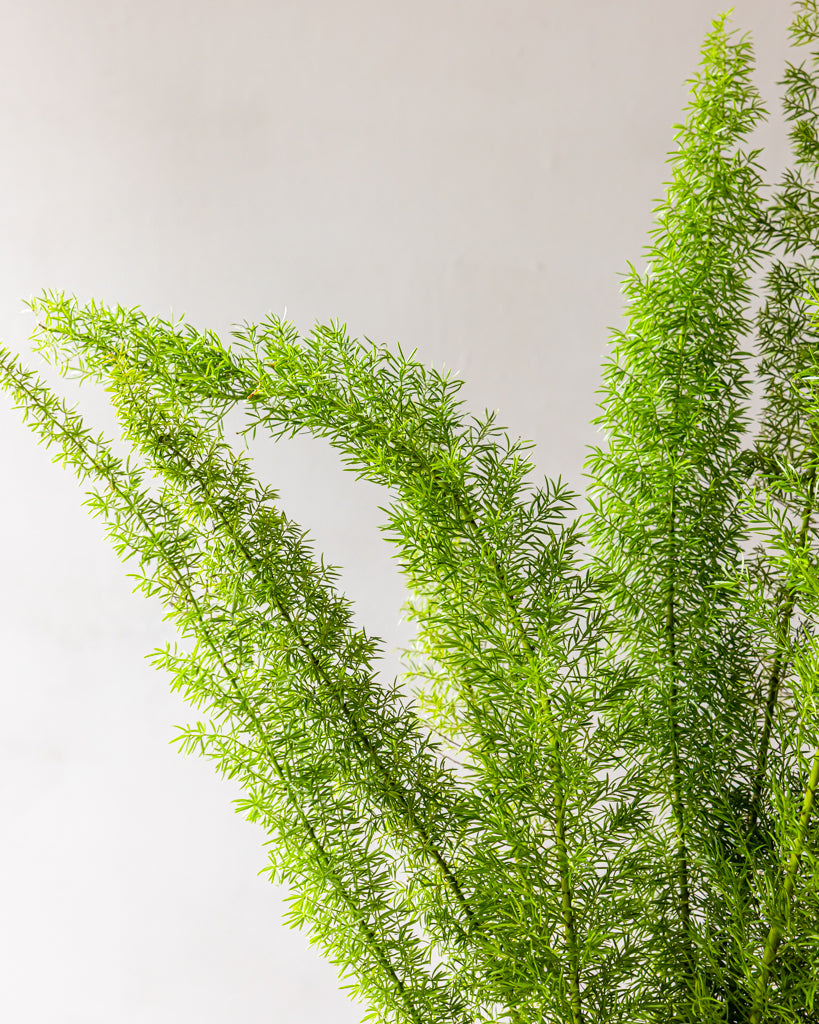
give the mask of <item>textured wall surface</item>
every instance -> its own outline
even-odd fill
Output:
[[[353,335],[394,343],[466,378],[465,396],[476,409],[497,408],[510,433],[536,440],[539,472],[566,477],[579,487],[608,329],[621,321],[620,277],[629,259],[639,266],[671,141],[717,0],[576,0],[417,0],[401,3],[322,0],[144,0],[0,1],[0,339],[23,354],[33,323],[20,301],[48,287],[129,306],[227,333],[232,323],[285,311],[305,333],[316,320],[342,319]],[[232,812],[233,789],[204,761],[182,759],[167,742],[190,713],[142,657],[172,635],[157,606],[136,595],[71,475],[54,466],[0,395],[0,626],[2,637],[0,767],[0,1018],[22,1024],[153,1024],[357,1021],[361,1011],[338,991],[335,973],[298,934],[281,927],[281,895],[255,872],[265,864],[261,832]],[[329,448],[306,441],[253,447],[259,471],[337,565],[364,622],[392,648],[408,636],[399,620],[402,585],[378,532],[380,492],[345,476]],[[758,138],[773,179],[784,160],[785,134],[777,109],[790,9],[786,0],[734,0],[733,26],[752,32],[771,121]],[[92,392],[79,400],[93,422],[112,426],[104,396]]]

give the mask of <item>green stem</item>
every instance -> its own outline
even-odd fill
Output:
[[[815,800],[817,786],[819,785],[819,747],[814,755],[812,768],[805,792],[795,839],[787,867],[781,893],[775,904],[770,930],[765,945],[760,972],[755,989],[750,1017],[750,1024],[760,1024],[764,1011],[764,1004],[773,964],[784,934],[794,888],[796,872],[800,862],[809,820]]]
[[[676,841],[676,865],[680,920],[689,945],[687,957],[692,975],[694,970],[694,953],[690,946],[691,936],[690,890],[685,818],[682,795],[682,769],[679,751],[680,729],[677,713],[679,695],[678,680],[679,670],[676,647],[675,571],[676,495],[676,481],[672,480],[670,503],[669,549],[666,610],[666,637],[671,679],[669,690],[668,710],[671,747],[671,805],[675,821]]]
[[[753,836],[757,825],[761,804],[762,790],[775,709],[777,704],[784,667],[782,647],[778,647],[774,659],[767,694],[764,725],[760,742],[760,749],[754,775],[753,792],[748,835],[749,841]],[[799,535],[798,546],[802,549],[806,544],[814,502],[816,482],[816,466],[809,471],[809,487]],[[796,589],[790,586],[786,591],[779,626],[780,639],[783,644],[788,634],[796,602]]]

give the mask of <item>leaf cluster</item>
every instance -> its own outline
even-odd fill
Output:
[[[401,1022],[708,1022],[815,1021],[819,932],[819,717],[819,579],[815,504],[819,446],[817,215],[817,53],[785,70],[784,112],[791,126],[793,163],[769,198],[750,137],[766,113],[752,80],[751,43],[728,32],[723,15],[706,38],[642,274],[632,266],[625,282],[626,320],[604,368],[598,424],[605,437],[588,457],[589,513],[578,515],[575,496],[560,479],[533,483],[532,444],[510,439],[491,413],[470,415],[459,396],[461,382],[394,348],[350,339],[344,324],[317,325],[306,339],[278,316],[236,326],[230,343],[186,324],[48,292],[31,301],[37,349],[67,374],[106,388],[132,454],[124,459],[8,350],[0,349],[0,381],[38,437],[89,486],[87,503],[123,559],[136,559],[136,587],[162,602],[181,639],[152,655],[201,716],[176,737],[181,750],[205,755],[243,787],[236,809],[266,830],[270,875],[290,889],[290,923],[305,929],[370,1008],[368,1019]],[[357,624],[338,577],[227,437],[226,422],[239,412],[247,435],[325,437],[351,472],[386,489],[383,530],[406,581],[415,638],[400,678],[381,671],[382,643]],[[798,0],[791,31],[795,46],[817,46],[819,15],[815,0]],[[763,412],[755,426],[749,409],[754,372],[763,389]],[[756,365],[744,345],[756,335]]]

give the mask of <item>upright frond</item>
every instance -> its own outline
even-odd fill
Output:
[[[657,933],[674,937],[667,955],[646,966],[669,1014],[685,1016],[711,986],[707,962],[713,927],[725,929],[726,923],[705,921],[709,893],[717,882],[719,853],[709,854],[715,835],[726,834],[735,848],[740,841],[737,817],[750,797],[750,773],[756,729],[753,697],[756,665],[740,608],[715,582],[731,574],[740,558],[745,528],[736,507],[746,474],[740,444],[747,422],[748,379],[741,342],[748,329],[749,279],[763,253],[760,183],[754,152],[738,147],[764,114],[752,81],[751,45],[728,34],[722,17],[707,37],[685,124],[679,127],[666,198],[659,206],[645,274],[632,268],[625,285],[628,327],[615,335],[613,357],[605,366],[599,423],[606,436],[607,446],[593,450],[588,462],[593,509],[588,521],[599,577],[609,588],[623,658],[629,658],[640,698],[633,711],[642,728],[632,753],[648,770],[662,828],[656,832],[653,853],[667,869],[652,897]],[[680,965],[688,986],[678,987]]]

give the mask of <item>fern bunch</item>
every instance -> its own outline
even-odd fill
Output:
[[[461,382],[396,349],[351,340],[343,324],[317,325],[307,339],[276,316],[235,329],[231,344],[185,324],[50,292],[32,301],[37,349],[67,374],[105,386],[133,455],[124,460],[12,354],[0,348],[0,381],[40,439],[92,487],[88,500],[122,558],[137,558],[136,586],[162,601],[182,640],[153,655],[201,716],[176,738],[182,751],[205,754],[244,788],[236,807],[268,833],[269,874],[290,889],[290,922],[305,928],[371,1009],[367,1019],[420,1023],[813,1021],[819,920],[816,790],[819,780],[816,487],[819,397],[811,289],[816,287],[817,59],[785,70],[785,114],[793,124],[794,165],[769,201],[749,138],[766,113],[753,85],[751,44],[728,33],[723,15],[706,41],[642,275],[632,267],[626,282],[627,320],[604,371],[599,423],[606,437],[587,460],[591,513],[578,517],[574,495],[560,479],[532,483],[531,444],[511,440],[490,415],[470,416],[459,397]],[[380,672],[381,643],[356,624],[337,575],[226,438],[226,416],[244,413],[247,433],[326,437],[347,469],[388,490],[383,531],[405,576],[416,636],[401,679]],[[756,437],[750,431],[751,362],[743,345],[756,327],[765,407]],[[815,0],[795,4],[794,43],[816,45],[819,19]],[[766,268],[753,321],[753,275]]]

